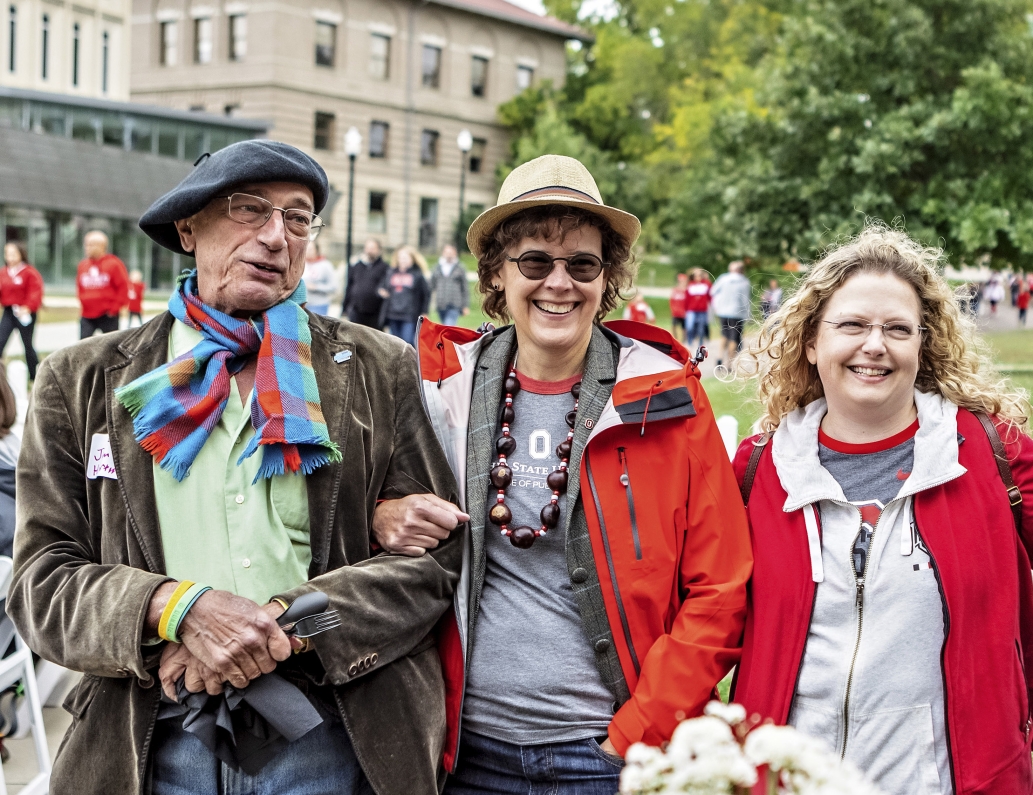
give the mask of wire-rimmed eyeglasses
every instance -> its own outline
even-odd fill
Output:
[[[928,328],[906,321],[892,321],[882,324],[869,322],[862,319],[848,318],[840,320],[823,320],[822,322],[832,325],[834,331],[846,336],[866,336],[871,333],[872,328],[879,327],[886,338],[898,341],[908,341]]]
[[[227,214],[230,219],[244,225],[260,227],[267,223],[273,212],[277,210],[283,214],[285,233],[293,238],[311,241],[315,240],[324,225],[323,220],[316,214],[300,208],[278,208],[264,198],[242,193],[235,193],[228,196],[215,197],[228,200]]]

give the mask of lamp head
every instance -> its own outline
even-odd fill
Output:
[[[472,149],[473,143],[472,135],[469,130],[464,128],[457,136],[457,143],[458,147],[463,153],[467,153]]]
[[[361,152],[362,146],[362,135],[356,127],[352,126],[346,132],[344,138],[344,146],[346,154],[350,157],[356,157]]]

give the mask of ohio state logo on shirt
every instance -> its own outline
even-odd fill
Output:
[[[91,265],[79,278],[80,285],[85,289],[103,289],[110,285],[110,276],[107,272],[102,272],[97,265]]]

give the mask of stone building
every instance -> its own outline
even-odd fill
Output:
[[[325,251],[338,258],[342,256],[347,227],[349,158],[344,145],[345,132],[354,125],[363,137],[356,161],[353,221],[356,248],[371,235],[390,247],[409,242],[432,251],[452,237],[458,217],[461,170],[465,162],[465,204],[470,211],[493,204],[498,193],[494,171],[507,152],[507,132],[497,123],[496,108],[524,88],[541,80],[564,81],[566,42],[589,39],[583,31],[551,18],[541,17],[502,0],[280,0],[270,3],[247,0],[133,0],[131,95],[136,102],[266,121],[270,137],[301,147],[322,162],[340,199],[326,214],[330,227],[320,239]],[[470,132],[473,146],[465,157],[456,143],[462,129]]]

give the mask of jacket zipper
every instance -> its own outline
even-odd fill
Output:
[[[590,492],[593,500],[599,522],[604,551],[611,583],[626,644],[637,676],[641,674],[641,667],[633,643],[629,624],[619,589],[603,513],[592,469],[589,451],[586,446],[583,457]]]
[[[642,560],[642,555],[634,501],[627,461],[626,453],[624,447],[618,447],[619,458],[623,469],[623,473],[620,480],[625,490],[629,512],[636,560]]]
[[[852,546],[850,566],[855,572],[856,604],[858,616],[856,638],[850,665],[844,701],[843,712],[844,732],[841,753],[841,759],[845,759],[849,734],[849,706],[854,672],[859,651],[863,625],[864,593],[866,578],[872,555],[874,536],[886,510],[884,509],[880,515],[868,538],[868,549],[865,560],[864,568],[860,577],[857,577],[852,558],[853,552]]]
[[[1024,740],[1028,743],[1033,719],[1033,709],[1030,704],[1027,691],[1027,702],[1026,719],[1022,727],[1024,735]],[[1014,640],[1018,660],[1023,681],[1023,689],[1026,690],[1026,669],[1024,659],[1018,639]]]

